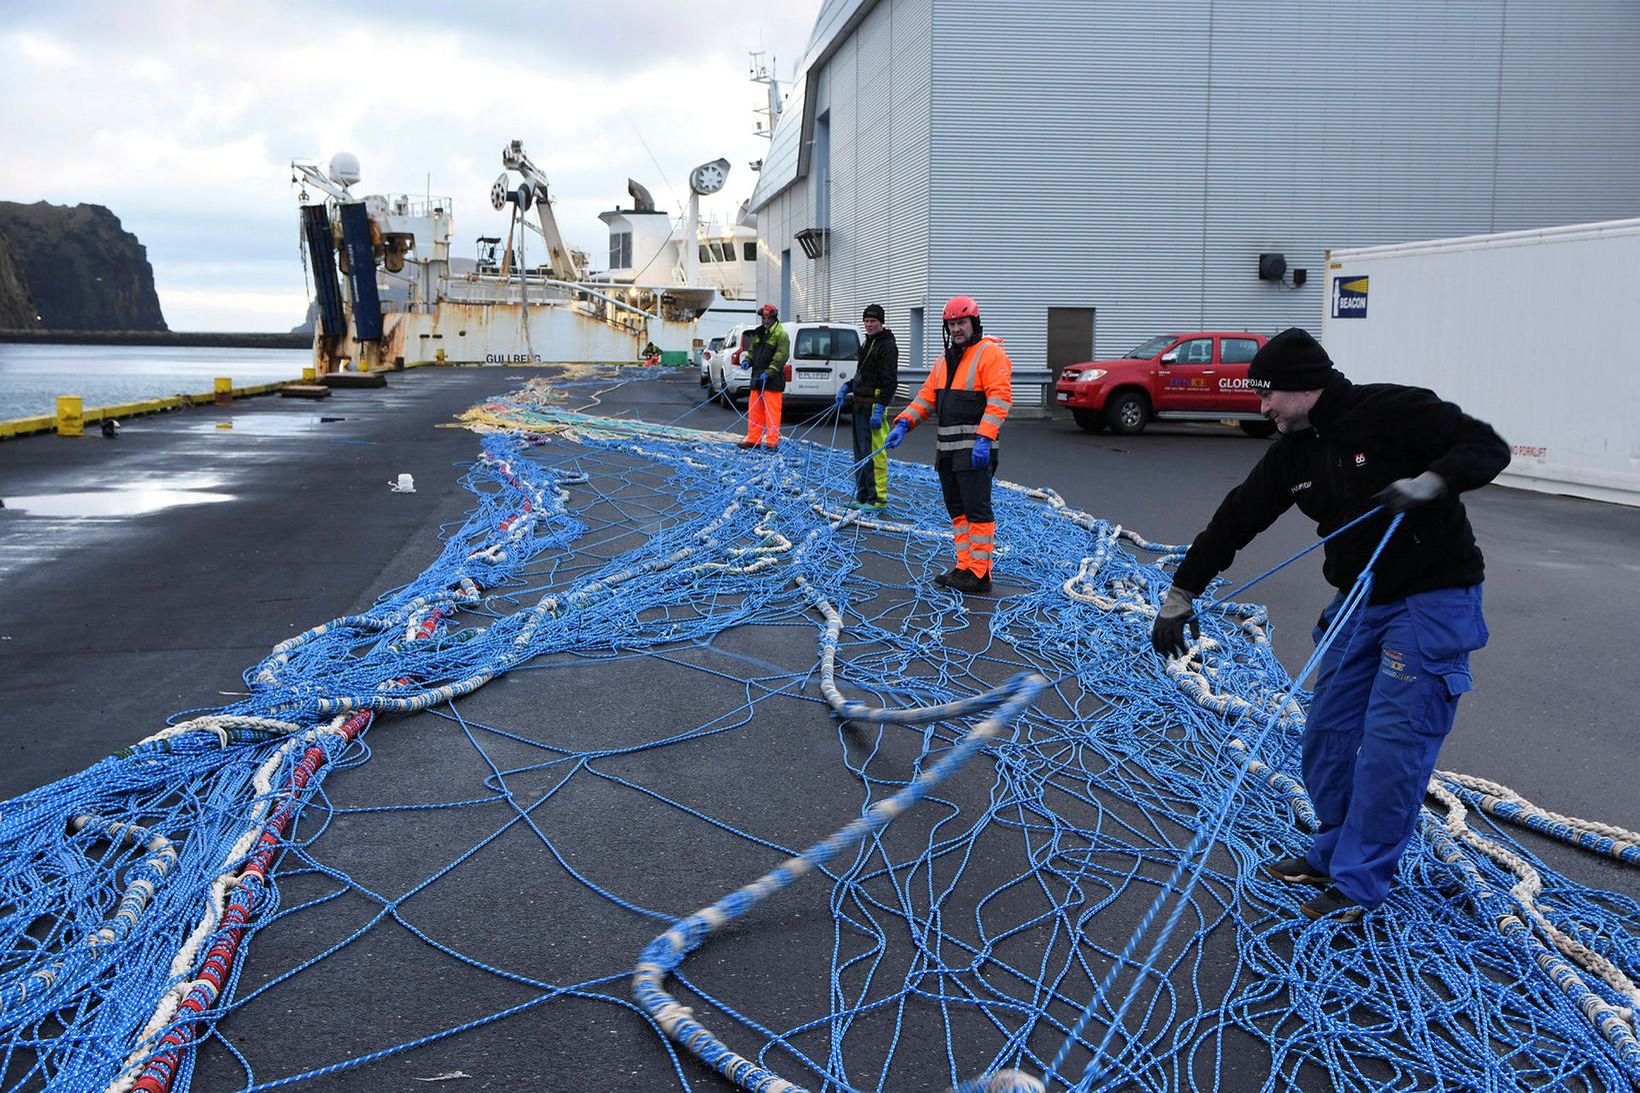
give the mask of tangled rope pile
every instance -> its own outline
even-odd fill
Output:
[[[1032,1088],[1035,1074],[1049,1088],[1620,1088],[1640,1081],[1633,977],[1640,964],[1640,905],[1558,874],[1509,832],[1515,822],[1617,862],[1640,865],[1640,836],[1539,810],[1505,788],[1443,771],[1391,902],[1356,928],[1302,927],[1293,894],[1257,876],[1256,862],[1301,847],[1314,815],[1294,774],[1305,701],[1271,652],[1263,609],[1241,602],[1215,606],[1192,657],[1163,664],[1144,640],[1178,551],[1071,508],[1052,490],[998,484],[999,600],[971,602],[928,581],[948,564],[949,536],[930,469],[895,463],[893,491],[903,510],[866,519],[850,508],[850,457],[830,446],[787,439],[778,455],[736,454],[723,435],[566,410],[563,386],[533,385],[474,410],[485,451],[465,477],[476,506],[420,577],[361,614],[338,618],[282,643],[245,674],[250,696],[224,710],[198,711],[87,771],[0,805],[0,1089],[182,1090],[221,1019],[255,1000],[235,993],[249,935],[280,903],[281,855],[317,869],[321,844],[291,834],[328,771],[365,762],[363,737],[378,716],[421,713],[539,747],[565,780],[595,778],[786,864],[723,877],[724,899],[693,914],[632,878],[623,890],[576,873],[555,851],[545,812],[520,813],[567,876],[634,928],[660,917],[665,932],[590,978],[559,982],[550,968],[492,968],[444,939],[438,950],[535,990],[526,1002],[438,1033],[258,1085],[246,1055],[230,1047],[255,1089],[331,1073],[571,995],[619,1006],[750,1089]],[[731,821],[727,800],[705,806],[609,766],[637,748],[567,749],[518,726],[475,725],[459,712],[465,697],[501,674],[568,654],[664,657],[698,672],[702,686],[745,692],[744,710],[644,742],[686,779],[693,755],[724,733],[751,736],[769,702],[804,703],[837,738],[838,772],[857,788],[858,818],[838,834],[791,832],[802,854]],[[826,915],[825,983],[786,983],[754,999],[735,996],[683,963],[710,936],[726,961],[739,940],[775,929],[752,909],[805,874],[810,885],[781,897]],[[1147,905],[1221,801],[1230,819],[1156,960],[1121,957]],[[776,663],[721,648],[718,638],[739,628],[799,626],[813,635],[803,660]],[[1134,982],[1136,1004],[1122,1022],[1098,987],[1114,967]],[[642,540],[601,557],[594,539],[636,523]],[[709,1081],[702,1066],[670,1054],[679,1089]],[[1269,1060],[1258,1075],[1226,1070],[1236,1052]],[[636,959],[636,1011],[619,990]],[[463,807],[495,808],[500,797],[483,793]]]

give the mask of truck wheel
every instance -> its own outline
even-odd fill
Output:
[[[1265,439],[1275,434],[1277,430],[1275,424],[1266,420],[1262,421],[1244,421],[1238,423],[1241,430],[1248,436],[1259,439]]]
[[[1142,432],[1150,420],[1150,407],[1147,399],[1141,392],[1128,391],[1117,394],[1107,405],[1105,411],[1106,421],[1111,431],[1121,435],[1136,435]]]
[[[1080,429],[1093,433],[1103,432],[1107,426],[1103,417],[1098,411],[1082,409],[1073,409],[1072,414],[1074,421]]]

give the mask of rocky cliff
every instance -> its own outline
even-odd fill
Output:
[[[15,256],[5,236],[0,233],[0,330],[11,329],[38,329],[40,325],[38,316]]]
[[[19,269],[28,313],[40,316],[36,329],[166,331],[145,248],[107,208],[98,205],[54,206],[42,201],[32,204],[0,202],[0,235],[7,239]],[[0,269],[0,329],[14,326],[9,320],[19,306]]]

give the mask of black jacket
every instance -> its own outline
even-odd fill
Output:
[[[1311,428],[1276,439],[1242,484],[1228,494],[1175,573],[1177,586],[1198,595],[1215,576],[1229,566],[1236,554],[1293,504],[1316,522],[1323,537],[1374,507],[1373,496],[1393,481],[1433,470],[1446,482],[1447,494],[1435,503],[1409,512],[1375,566],[1371,603],[1383,603],[1430,589],[1473,586],[1484,578],[1484,562],[1458,494],[1489,482],[1509,464],[1510,449],[1492,428],[1426,389],[1390,384],[1353,385],[1340,374],[1327,385],[1310,414]],[[1382,537],[1390,518],[1381,514],[1325,545],[1324,579],[1340,590],[1350,588]]]
[[[898,385],[898,351],[897,342],[892,331],[885,327],[875,335],[868,335],[862,343],[857,355],[857,371],[850,383],[855,402],[868,408],[875,403],[889,404],[893,399]]]

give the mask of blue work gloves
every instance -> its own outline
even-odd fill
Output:
[[[989,468],[992,446],[992,442],[988,437],[978,436],[973,446],[971,460],[971,469],[980,470]]]
[[[1374,500],[1385,507],[1392,514],[1398,514],[1433,503],[1443,497],[1447,493],[1445,481],[1433,471],[1427,471],[1416,477],[1397,480],[1375,495]]]
[[[1189,652],[1185,640],[1185,632],[1187,623],[1195,640],[1200,640],[1200,629],[1193,610],[1194,595],[1174,585],[1170,587],[1158,612],[1152,631],[1151,638],[1154,649],[1163,656],[1180,657]]]
[[[895,424],[885,439],[884,446],[888,449],[895,449],[902,443],[909,430],[904,421],[897,420]]]
[[[835,397],[834,408],[840,409],[851,394],[850,384],[844,383],[838,390]]]
[[[768,378],[767,374],[763,372],[759,372],[752,377],[750,383],[753,390],[761,391],[765,389]]]
[[[884,416],[884,406],[881,402],[873,405],[869,422],[871,430],[876,431],[881,427]]]

